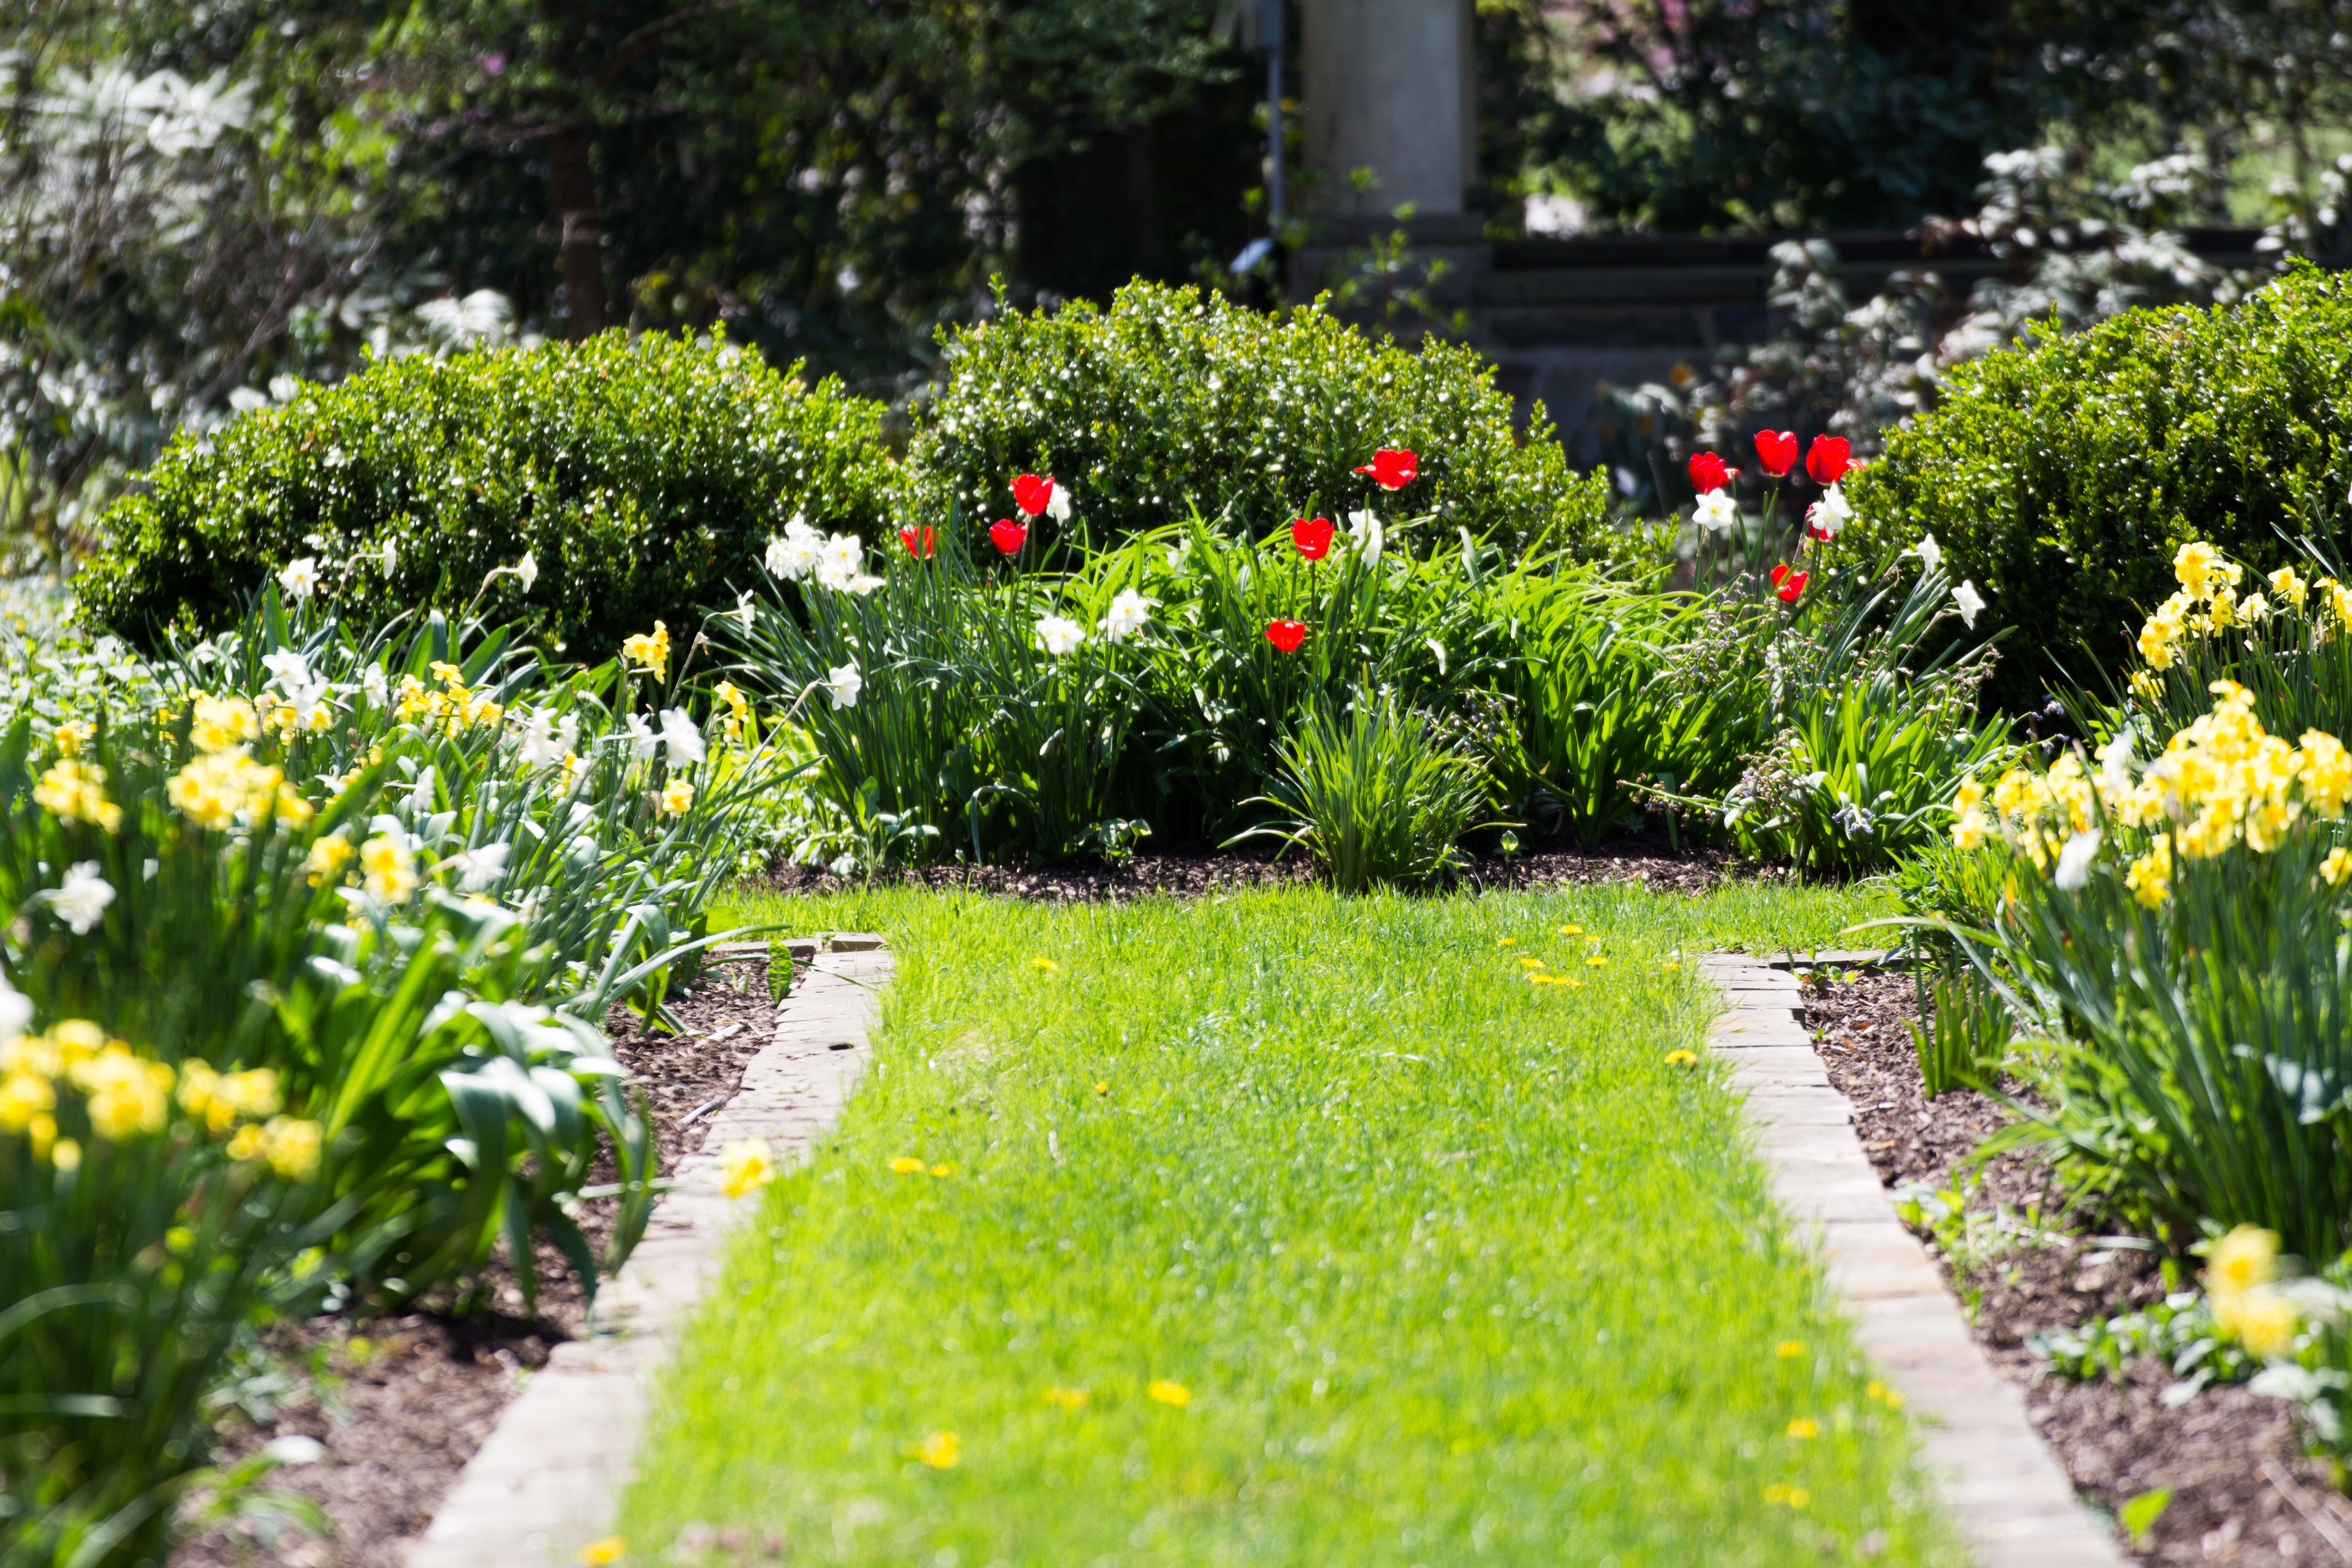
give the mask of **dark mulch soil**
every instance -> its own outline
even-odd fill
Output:
[[[293,1387],[257,1420],[239,1411],[226,1417],[221,1457],[232,1462],[278,1436],[299,1433],[320,1440],[330,1452],[326,1464],[278,1470],[272,1484],[316,1500],[335,1527],[324,1542],[291,1534],[271,1542],[217,1529],[190,1540],[173,1553],[170,1568],[236,1568],[258,1561],[320,1568],[396,1568],[528,1373],[544,1365],[554,1344],[573,1336],[585,1323],[585,1300],[552,1247],[539,1247],[541,1288],[536,1318],[523,1317],[521,1287],[509,1262],[500,1258],[489,1273],[491,1309],[458,1318],[426,1310],[390,1320],[334,1315],[274,1327],[267,1346]],[[702,1143],[702,1121],[739,1087],[745,1064],[775,1032],[765,954],[715,963],[689,994],[673,994],[667,1005],[684,1029],[677,1035],[649,1033],[634,1012],[615,1007],[605,1021],[616,1058],[631,1069],[653,1110],[663,1173]],[[600,1245],[611,1223],[610,1205],[589,1205],[579,1216],[593,1243]]]
[[[2333,1489],[2322,1467],[2303,1457],[2288,1404],[2232,1387],[2209,1390],[2178,1408],[2167,1408],[2161,1394],[2175,1381],[2163,1363],[2145,1358],[2129,1367],[2126,1383],[2070,1384],[2040,1375],[2045,1365],[2023,1347],[2028,1334],[2131,1310],[2161,1298],[2165,1288],[2153,1253],[2098,1245],[2099,1215],[2062,1212],[2042,1165],[2026,1155],[2005,1155],[1971,1173],[1970,1210],[2006,1206],[2012,1214],[2070,1234],[2056,1243],[2022,1247],[1959,1278],[1948,1258],[1945,1268],[1992,1363],[2024,1388],[2029,1414],[2064,1463],[2080,1492],[2111,1510],[2145,1493],[2169,1489],[2173,1498],[2132,1560],[2151,1564],[2231,1563],[2251,1568],[2352,1563],[2352,1503]],[[1808,986],[1805,1018],[1833,1084],[1853,1102],[1856,1129],[1883,1181],[1947,1186],[1952,1172],[2009,1114],[1995,1099],[1966,1090],[1927,1100],[1906,1024],[1922,1016],[1909,976],[1867,972],[1852,978],[1823,968]]]
[[[1304,856],[1294,854],[1278,860],[1264,848],[1257,852],[1139,853],[1119,863],[1077,863],[1031,869],[990,866],[944,865],[878,874],[872,885],[964,890],[1055,902],[1112,901],[1152,896],[1192,897],[1251,888],[1314,884],[1318,876]],[[1659,891],[1703,892],[1748,868],[1725,850],[1675,849],[1664,837],[1621,840],[1590,849],[1560,849],[1475,858],[1445,886],[1525,889],[1575,884],[1638,883]],[[814,866],[781,866],[770,874],[766,886],[779,893],[814,895],[841,892],[866,885],[861,877],[844,878]]]

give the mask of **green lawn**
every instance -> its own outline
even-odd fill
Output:
[[[1738,1564],[1957,1562],[1945,1526],[1917,1501],[1905,1420],[1876,1398],[1806,1258],[1784,1238],[1711,1068],[1665,1059],[1698,1044],[1712,1005],[1678,952],[1708,945],[1833,942],[1841,926],[1885,910],[1871,893],[1741,889],[1695,900],[1608,889],[1478,898],[1346,900],[1301,891],[1071,910],[905,892],[741,907],[738,915],[889,933],[900,962],[874,1068],[819,1158],[772,1188],[667,1386],[623,1526],[633,1561],[770,1561],[757,1543],[779,1531],[788,1561],[982,1568],[998,1564]],[[697,1554],[677,1545],[693,1523],[751,1544]],[[1525,957],[1581,985],[1530,984]]]

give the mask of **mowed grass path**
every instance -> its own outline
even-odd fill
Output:
[[[1874,1394],[1805,1256],[1786,1238],[1710,1066],[1666,1059],[1698,1046],[1713,1005],[1677,951],[1731,940],[1822,942],[1876,908],[1865,894],[1743,889],[1692,900],[1610,889],[1443,900],[1269,892],[1185,903],[1055,909],[954,896],[900,894],[746,910],[806,929],[884,929],[899,957],[874,1066],[840,1128],[813,1163],[770,1187],[663,1394],[622,1527],[634,1562],[765,1562],[778,1535],[787,1562],[914,1565],[1383,1564],[1700,1565],[1956,1562],[1945,1527],[1918,1499],[1905,1418]],[[1536,985],[1525,959],[1580,984]]]

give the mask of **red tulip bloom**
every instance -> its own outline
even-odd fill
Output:
[[[1028,524],[1005,518],[993,523],[990,530],[991,540],[1003,555],[1011,556],[1019,553],[1025,543],[1028,531]]]
[[[1355,473],[1370,475],[1380,487],[1391,491],[1402,489],[1415,479],[1417,472],[1417,455],[1411,450],[1383,448],[1377,450],[1371,463],[1356,468]]]
[[[1276,619],[1268,623],[1265,634],[1267,640],[1280,651],[1286,654],[1297,651],[1306,638],[1307,628],[1302,622],[1286,619]]]
[[[1815,437],[1806,455],[1806,471],[1816,483],[1825,486],[1836,483],[1852,467],[1850,442],[1844,437],[1821,436]]]
[[[1793,604],[1803,593],[1809,579],[1809,574],[1796,571],[1784,564],[1774,567],[1770,579],[1781,602]]]
[[[1301,557],[1309,561],[1321,561],[1328,553],[1334,540],[1334,526],[1330,519],[1319,517],[1312,520],[1295,519],[1290,526],[1295,546]]]
[[[1696,493],[1706,494],[1727,488],[1741,470],[1727,467],[1720,457],[1711,451],[1695,454],[1689,460],[1688,470]]]
[[[928,526],[919,531],[911,527],[902,527],[898,533],[902,544],[910,555],[929,558],[935,553],[935,530]]]
[[[1019,510],[1029,517],[1035,517],[1045,511],[1053,498],[1055,482],[1052,478],[1023,473],[1014,479],[1013,487],[1014,498]]]
[[[1795,463],[1798,454],[1798,442],[1794,431],[1765,432],[1758,433],[1755,441],[1760,465],[1767,476],[1777,479],[1785,477]]]

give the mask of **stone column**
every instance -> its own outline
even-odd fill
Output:
[[[1476,178],[1476,128],[1471,0],[1301,0],[1305,164],[1317,177],[1303,205],[1313,215],[1343,219],[1356,213],[1377,223],[1405,202],[1416,208],[1416,227],[1443,232],[1464,226],[1465,190]],[[1358,203],[1349,174],[1360,166],[1371,168],[1380,183]]]

